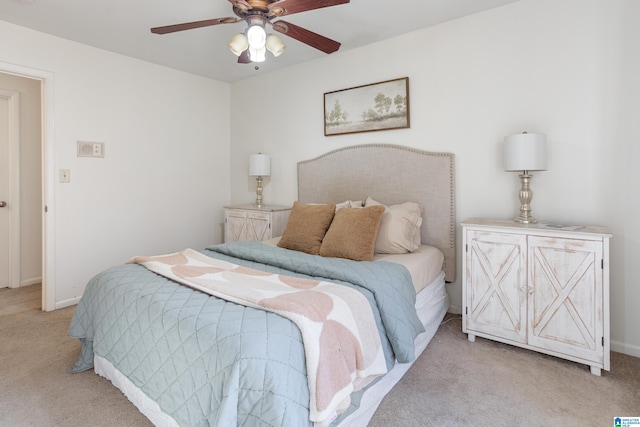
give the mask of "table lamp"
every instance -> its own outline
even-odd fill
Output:
[[[260,208],[263,204],[262,194],[263,190],[262,183],[264,177],[270,176],[270,156],[266,154],[257,153],[259,154],[251,154],[249,161],[249,176],[255,176],[257,181],[256,194],[256,206]]]
[[[531,201],[533,197],[533,192],[530,187],[532,176],[529,172],[534,171],[543,171],[547,169],[546,148],[546,137],[544,134],[523,132],[523,133],[506,137],[504,145],[504,167],[505,171],[516,171],[520,172],[521,188],[519,192],[520,208],[520,215],[515,218],[514,221],[525,224],[538,222],[531,214]]]

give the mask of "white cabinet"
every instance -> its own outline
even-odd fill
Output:
[[[471,219],[462,223],[463,235],[463,329],[471,342],[478,336],[522,347],[589,365],[593,374],[600,375],[601,369],[610,370],[609,293],[609,239],[612,235],[606,227],[587,226],[576,230],[553,229],[534,224],[520,224],[510,221]]]
[[[281,206],[275,206],[263,205],[261,208],[254,205],[234,205],[225,207],[224,242],[229,242],[245,240],[263,241],[282,235],[290,212],[291,207]]]

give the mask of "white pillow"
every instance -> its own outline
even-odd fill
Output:
[[[375,247],[375,253],[388,254],[399,254],[412,252],[421,246],[421,235],[420,228],[422,224],[422,217],[423,209],[420,204],[413,202],[406,202],[398,205],[386,206],[376,240]],[[382,204],[369,197],[365,201],[365,207],[373,206]]]
[[[343,202],[336,204],[336,212],[341,209],[344,208],[363,208],[363,203],[361,200],[359,201],[348,200]]]

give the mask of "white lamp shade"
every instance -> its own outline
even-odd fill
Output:
[[[266,43],[266,48],[276,57],[283,53],[286,47],[279,36],[274,34],[268,36]]]
[[[505,171],[539,171],[546,170],[547,166],[546,145],[546,137],[544,134],[530,133],[523,133],[510,136],[505,138],[504,149],[504,167]]]
[[[266,176],[270,176],[270,156],[266,154],[253,154],[250,156],[249,167],[249,176],[260,176],[264,177]]]
[[[244,34],[235,34],[232,38],[228,46],[232,53],[238,56],[244,51],[248,48],[249,44],[247,38]]]

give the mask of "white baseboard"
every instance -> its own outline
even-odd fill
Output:
[[[624,354],[635,357],[640,357],[640,346],[636,346],[616,341],[612,341],[610,346],[612,351]]]
[[[64,308],[78,304],[82,296],[78,296],[73,298],[61,301],[56,302],[55,305],[55,310]]]
[[[42,277],[37,277],[29,279],[25,280],[22,280],[20,283],[20,287],[23,287],[38,284],[42,283]]]
[[[462,314],[462,307],[460,306],[454,305],[450,305],[448,311],[449,313],[456,314]]]

